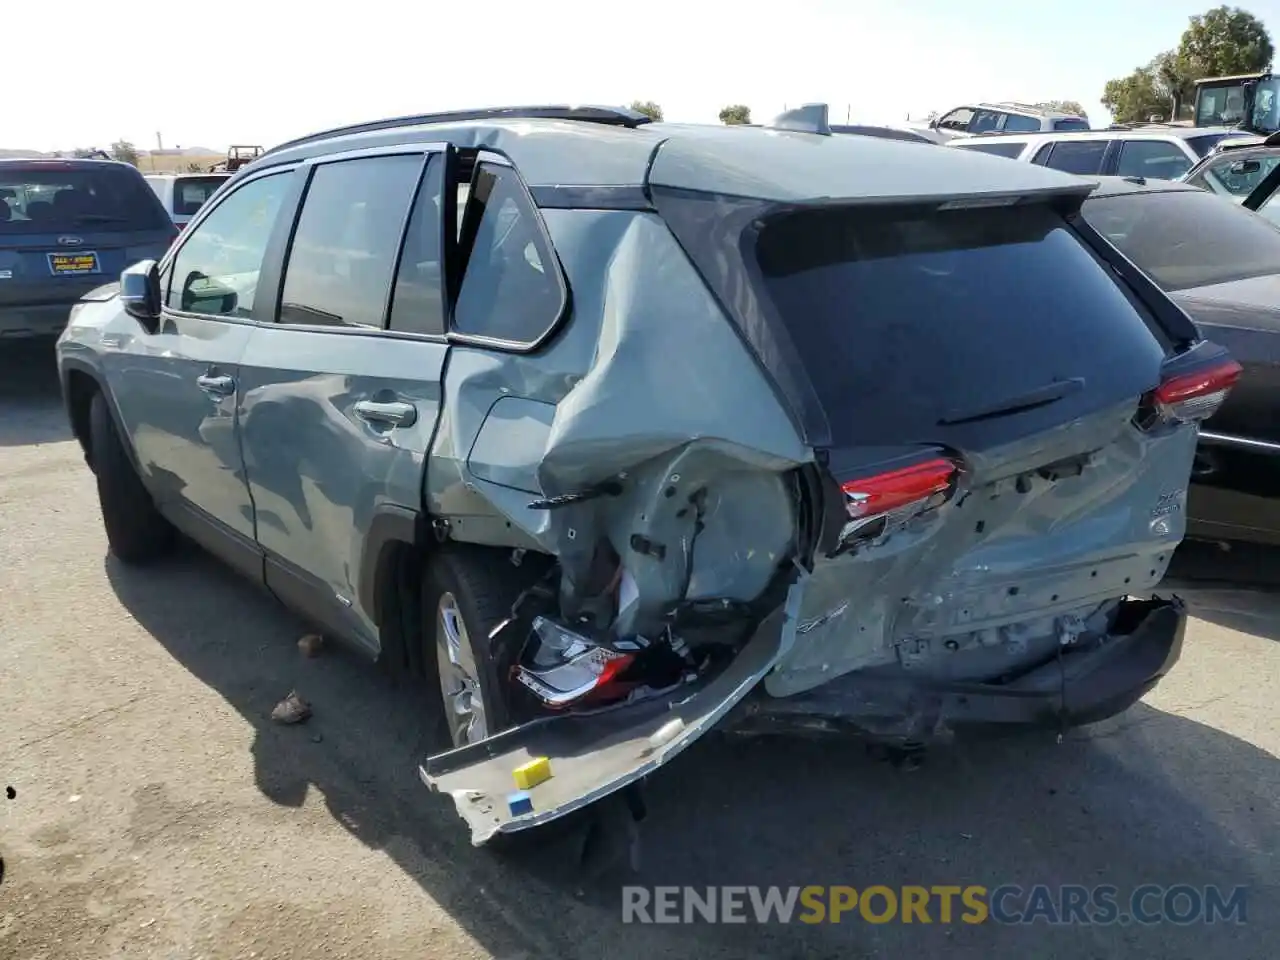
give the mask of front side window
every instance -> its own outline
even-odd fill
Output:
[[[481,161],[473,177],[462,224],[460,247],[466,254],[466,266],[454,310],[454,327],[457,332],[518,344],[531,344],[542,338],[557,321],[564,306],[565,292],[554,253],[529,195],[513,168]]]
[[[1087,199],[1082,211],[1086,220],[1165,290],[1173,291],[1280,273],[1280,230],[1248,211],[1217,196],[1198,190],[1183,189],[1165,192],[1143,192]]]
[[[998,112],[987,110],[983,110],[976,113],[968,131],[976,134],[994,132],[998,129],[1002,115]]]
[[[290,179],[288,171],[251,180],[226,197],[187,235],[170,268],[171,281],[168,288],[167,304],[170,309],[209,315],[247,318],[251,316],[263,258]]]
[[[444,242],[441,205],[443,194],[444,164],[437,158],[433,158],[423,179],[409,222],[394,284],[389,324],[390,330],[422,334],[441,334],[445,331],[443,286]],[[465,195],[459,198],[459,210],[465,203]]]
[[[938,128],[955,131],[966,131],[974,116],[974,111],[968,108],[958,108],[943,116],[937,123]]]
[[[1122,142],[1120,156],[1116,172],[1117,176],[1137,177],[1174,180],[1191,168],[1191,161],[1177,145],[1168,141],[1150,140],[1131,140]]]
[[[1064,172],[1081,175],[1095,175],[1101,171],[1103,160],[1108,144],[1106,140],[1064,141],[1054,143],[1045,165]]]
[[[401,234],[425,160],[420,153],[338,161],[317,165],[309,184],[286,263],[278,322],[293,324],[382,328]]]

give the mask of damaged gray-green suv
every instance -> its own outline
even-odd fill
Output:
[[[716,725],[857,729],[894,744],[922,744],[965,724],[1083,724],[1124,710],[1169,671],[1180,652],[1185,613],[1178,600],[1150,596],[1180,539],[1198,425],[1230,391],[1240,367],[1077,214],[1093,184],[1031,165],[923,144],[830,133],[822,106],[809,106],[758,128],[662,124],[622,109],[549,107],[458,112],[362,124],[283,144],[242,169],[203,207],[162,261],[139,263],[77,305],[57,348],[67,411],[96,479],[110,550],[127,564],[160,559],[179,532],[209,549],[330,633],[430,682],[455,748],[422,761],[422,780],[453,797],[476,842],[549,821],[639,781]]]

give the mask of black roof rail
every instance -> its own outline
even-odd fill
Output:
[[[629,108],[592,105],[532,105],[458,110],[390,118],[329,129],[279,144],[266,151],[264,156],[285,149],[335,137],[417,125],[463,122],[477,120],[544,119],[580,121],[632,128],[651,122],[652,117]]]

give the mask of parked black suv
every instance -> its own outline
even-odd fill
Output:
[[[0,160],[0,337],[56,336],[65,326],[72,305],[87,291],[118,278],[121,271],[133,263],[162,256],[176,235],[176,229],[139,171],[126,163],[95,160],[34,158]]]

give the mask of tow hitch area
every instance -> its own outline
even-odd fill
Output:
[[[543,641],[532,651],[527,649],[514,669],[519,682],[546,706],[552,708],[573,703],[580,709],[537,718],[479,742],[428,758],[419,768],[422,781],[433,790],[450,794],[471,831],[473,845],[483,844],[495,835],[535,827],[572,812],[635,782],[660,767],[710,729],[757,684],[777,659],[800,593],[793,586],[785,604],[763,620],[744,646],[719,670],[661,692],[639,683],[626,684],[619,678],[649,650],[621,653],[551,621],[536,617],[533,635]],[[663,644],[662,658],[674,657],[685,667],[678,645]],[[608,696],[616,702],[593,709],[581,709],[583,703]]]

